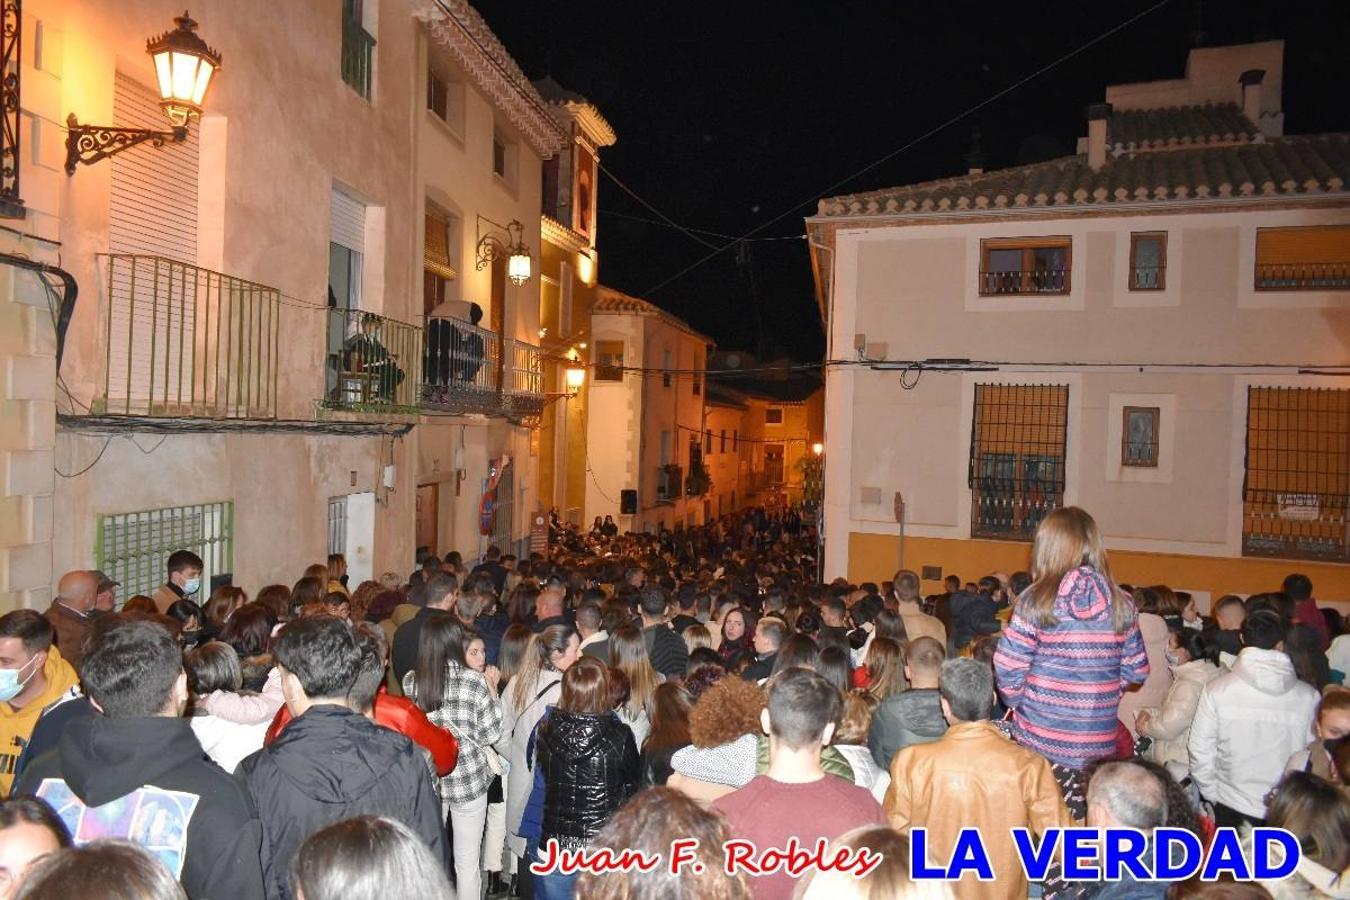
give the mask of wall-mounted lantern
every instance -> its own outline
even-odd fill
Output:
[[[531,278],[532,260],[531,253],[523,240],[523,224],[515,219],[505,226],[478,214],[477,221],[477,231],[478,235],[476,269],[481,270],[501,256],[506,256],[508,260],[507,274],[511,281],[519,287]],[[491,227],[485,232],[483,227],[485,223]]]
[[[174,128],[164,131],[79,124],[73,112],[68,117],[66,172],[72,176],[79,164],[91,164],[141,143],[148,142],[159,148],[167,142],[186,141],[190,120],[201,115],[204,101],[215,74],[220,70],[221,56],[196,34],[197,24],[186,11],[183,16],[175,18],[176,28],[148,41],[147,50],[154,64],[162,109]]]

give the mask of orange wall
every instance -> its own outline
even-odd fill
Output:
[[[1209,591],[1213,599],[1228,593],[1246,594],[1278,589],[1285,575],[1300,571],[1312,579],[1318,600],[1345,609],[1350,608],[1350,565],[1322,564],[1301,561],[1211,557],[1116,550],[1110,552],[1111,571],[1119,581],[1136,584],[1167,584],[1181,590]],[[996,571],[1007,573],[1030,567],[1030,544],[1013,542],[938,539],[907,536],[904,541],[904,567],[920,573],[923,566],[941,566],[944,575],[955,574],[967,582]],[[889,580],[898,567],[898,536],[852,532],[849,536],[849,580],[853,583]],[[941,581],[923,581],[923,593],[941,592]]]

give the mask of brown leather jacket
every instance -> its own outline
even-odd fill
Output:
[[[978,827],[995,873],[994,882],[979,882],[971,872],[951,885],[957,898],[1003,898],[1025,900],[1029,889],[1009,829],[1027,826],[1037,837],[1052,827],[1069,827],[1073,822],[1047,760],[1013,742],[987,721],[953,724],[941,739],[909,747],[896,754],[891,765],[892,782],[883,804],[891,826],[906,834],[914,827],[926,827],[929,864],[947,866],[962,827]]]
[[[54,599],[48,610],[44,613],[55,633],[55,641],[63,656],[77,671],[82,661],[83,651],[82,642],[91,620]]]

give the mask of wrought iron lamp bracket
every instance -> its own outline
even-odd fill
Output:
[[[67,153],[65,169],[68,175],[73,175],[79,164],[89,165],[116,154],[139,144],[148,142],[157,149],[167,143],[180,143],[186,140],[188,132],[187,126],[177,126],[167,131],[136,129],[80,124],[72,112],[67,119],[68,134],[66,144]]]
[[[480,271],[499,258],[507,258],[518,252],[528,253],[523,244],[523,225],[518,221],[513,221],[505,226],[479,213],[476,224],[478,239],[477,243],[475,268]],[[484,224],[490,227],[485,231]]]

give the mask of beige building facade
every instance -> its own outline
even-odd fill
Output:
[[[122,599],[161,584],[166,553],[187,546],[206,558],[208,577],[227,576],[251,591],[271,582],[293,583],[306,565],[345,551],[355,580],[410,569],[420,527],[433,520],[439,548],[476,556],[488,538],[521,543],[537,498],[530,429],[543,407],[537,270],[519,286],[504,276],[507,257],[476,267],[484,233],[508,248],[512,237],[477,222],[527,223],[515,237],[538,264],[541,161],[561,148],[564,136],[524,79],[494,67],[506,53],[467,3],[399,0],[363,4],[216,2],[194,9],[198,32],[223,61],[185,141],[140,144],[66,170],[65,119],[123,128],[167,130],[146,41],[172,28],[181,8],[150,0],[103,4],[73,0],[31,0],[23,5],[18,130],[21,211],[2,222],[0,251],[58,265],[73,278],[79,295],[9,264],[0,268],[6,432],[5,532],[0,540],[0,607],[45,606],[62,571],[99,566],[123,581]],[[488,339],[460,354],[438,392],[425,338],[428,291],[439,302],[479,302]],[[515,471],[504,523],[481,535],[482,498],[492,465],[507,459]],[[433,70],[455,82],[453,105],[432,111]],[[74,301],[57,373],[54,311]],[[426,483],[454,498],[418,516]],[[428,238],[429,211],[452,226],[440,241]],[[487,397],[466,388],[469,368],[482,373]],[[458,134],[440,114],[460,117]],[[452,344],[466,347],[469,327]]]
[[[1134,583],[1164,583],[1196,594],[1202,608],[1223,594],[1275,590],[1289,572],[1306,572],[1324,602],[1350,601],[1350,215],[1350,136],[1284,136],[1280,91],[1283,46],[1272,43],[1191,51],[1185,79],[1107,88],[1108,105],[1094,108],[1078,155],[1028,166],[825,200],[808,223],[829,345],[825,416],[825,575],[859,581],[885,579],[901,565],[921,572],[929,592],[949,573],[967,580],[1028,567],[1028,542],[1046,510],[1077,503],[1094,514],[1108,541],[1117,578]]]
[[[592,349],[589,379],[588,483],[584,521],[589,523],[597,516],[613,516],[621,531],[644,531],[701,525],[712,515],[706,473],[703,457],[705,422],[704,376],[711,339],[692,330],[686,323],[644,300],[601,286],[591,317]]]

